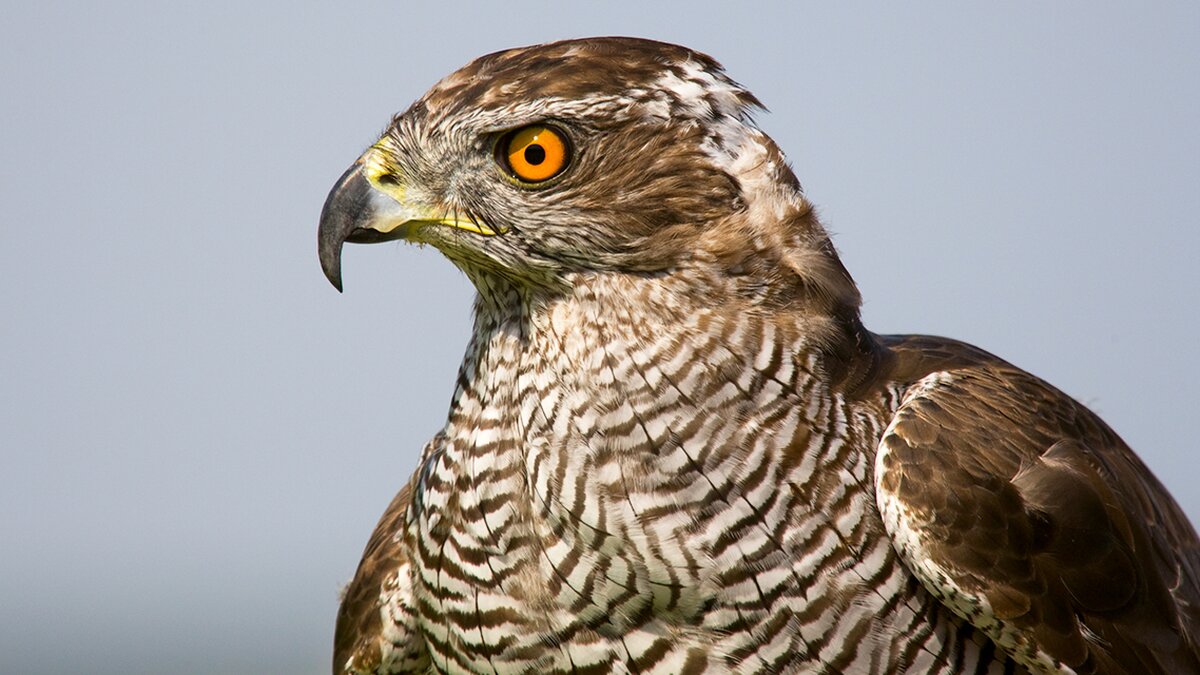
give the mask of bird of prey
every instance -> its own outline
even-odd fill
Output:
[[[401,239],[437,247],[476,287],[474,325],[444,428],[425,446],[419,465],[376,527],[338,613],[333,666],[336,673],[1200,673],[1200,541],[1182,511],[1133,451],[1095,414],[1051,385],[980,349],[943,337],[874,335],[861,324],[858,291],[779,148],[751,120],[760,103],[709,57],[683,47],[631,38],[593,38],[518,48],[481,57],[441,81],[399,116],[341,178],[325,202],[318,235],[322,269],[340,290],[342,243]]]

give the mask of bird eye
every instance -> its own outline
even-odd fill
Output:
[[[543,182],[560,174],[567,167],[569,156],[569,146],[566,136],[560,131],[552,127],[538,124],[525,127],[512,132],[501,140],[498,149],[499,160],[514,178],[529,183]]]

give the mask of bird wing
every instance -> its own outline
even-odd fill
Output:
[[[970,346],[936,338],[885,338],[902,367],[912,371],[900,405],[882,437],[875,462],[876,497],[889,537],[908,567],[934,596],[1035,672],[1200,673],[1200,540],[1179,507],[1129,447],[1090,410],[1032,375]]]
[[[420,636],[416,631],[411,610],[410,564],[402,539],[411,498],[411,483],[400,490],[386,509],[368,542],[354,577],[344,592],[336,621],[333,668],[334,675],[382,675],[388,673],[424,672],[429,668],[427,652]]]

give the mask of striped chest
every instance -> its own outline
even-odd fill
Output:
[[[886,672],[921,657],[898,647],[897,638],[937,612],[897,560],[875,511],[871,466],[887,400],[855,405],[820,386],[822,363],[798,338],[768,323],[696,313],[656,324],[600,323],[585,302],[530,315],[499,317],[478,331],[464,362],[444,442],[430,451],[422,465],[410,530],[419,623],[436,668],[446,672],[795,672],[836,665],[836,672]],[[955,642],[953,623],[943,622],[938,642]]]

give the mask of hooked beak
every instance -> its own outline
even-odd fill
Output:
[[[318,249],[320,262],[325,275],[338,291],[342,292],[341,265],[343,243],[374,243],[404,238],[409,230],[404,225],[413,220],[400,203],[372,187],[362,170],[363,164],[361,160],[351,166],[340,178],[328,195],[321,213],[318,231]]]
[[[325,275],[338,291],[342,291],[341,256],[344,243],[375,243],[400,239],[423,237],[420,233],[427,226],[446,226],[487,237],[505,233],[505,229],[492,227],[471,217],[415,204],[407,198],[408,188],[402,177],[386,163],[385,155],[375,146],[353,164],[341,177],[329,193],[322,210],[318,232],[318,250],[320,262]]]

